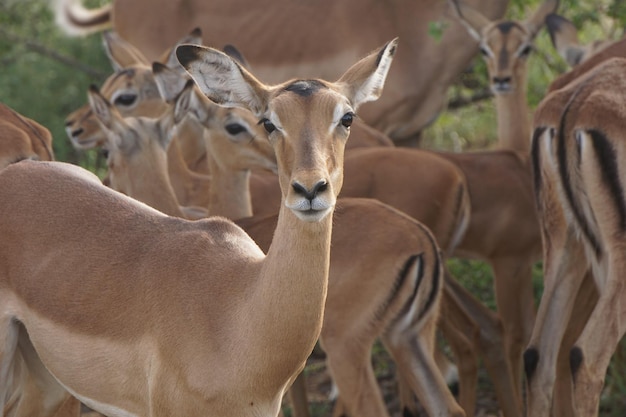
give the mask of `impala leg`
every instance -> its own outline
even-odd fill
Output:
[[[485,366],[493,382],[499,405],[504,416],[509,417],[522,416],[520,401],[517,397],[508,359],[504,347],[504,332],[500,318],[492,311],[479,301],[457,281],[446,274],[446,290],[449,297],[453,298],[455,303],[463,309],[465,315],[471,319],[475,326],[479,327],[478,340],[478,347],[483,358]]]
[[[421,404],[430,416],[465,416],[466,414],[453,397],[434,359],[435,339],[435,333],[437,317],[434,313],[429,318],[425,318],[418,328],[407,329],[403,326],[394,326],[387,331],[383,337],[383,342],[398,365],[398,371],[401,375],[402,380],[406,382],[416,394]],[[404,415],[410,415],[411,410],[403,410]]]
[[[8,406],[15,402],[16,392],[20,387],[21,372],[16,363],[20,358],[16,354],[18,342],[19,330],[18,325],[11,316],[5,315],[0,318],[0,408],[4,410]]]
[[[371,347],[374,340],[364,341],[350,336],[327,338],[322,334],[320,341],[327,355],[326,361],[329,372],[339,392],[338,406],[344,406],[348,415],[361,417],[374,416],[383,417],[389,415],[386,409],[371,362]],[[333,415],[337,415],[334,411]]]
[[[478,372],[478,347],[479,329],[476,325],[452,296],[445,286],[442,301],[442,313],[440,319],[440,328],[456,359],[459,372],[459,394],[458,401],[468,417],[475,415]]]
[[[22,388],[22,394],[17,405],[15,414],[17,417],[26,416],[53,417],[79,417],[81,406],[80,402],[66,391],[49,372],[40,359],[32,344],[24,327],[19,325],[18,348],[23,359]]]
[[[504,326],[505,338],[505,349],[507,353],[516,394],[520,405],[522,397],[522,353],[531,336],[535,318],[535,306],[532,282],[532,260],[526,260],[521,262],[519,258],[506,258],[492,259],[491,264],[494,272],[495,292],[498,313]]]
[[[610,261],[604,287],[600,289],[600,295],[597,303],[580,337],[570,352],[570,362],[574,383],[574,397],[578,417],[598,416],[599,401],[607,369],[611,358],[621,338],[626,331],[626,292],[624,285],[623,271],[626,270],[626,259],[623,255],[623,247],[616,250],[610,250],[607,255]]]
[[[564,335],[559,352],[557,363],[557,371],[552,411],[553,417],[568,417],[575,416],[572,379],[570,364],[570,350],[579,337],[587,322],[598,300],[598,293],[592,276],[589,271],[585,277],[578,293],[567,329]]]
[[[560,347],[574,308],[576,298],[588,268],[586,264],[581,265],[580,261],[585,259],[583,246],[570,234],[560,247],[544,247],[544,289],[539,308],[536,323],[527,349],[524,354],[524,362],[528,387],[527,392],[527,411],[529,416],[538,417],[546,417],[550,415],[554,392],[554,386],[557,375],[557,363]]]
[[[292,415],[295,417],[309,417],[308,399],[306,389],[306,378],[303,371],[296,378],[293,383],[289,390],[289,396],[292,407]]]

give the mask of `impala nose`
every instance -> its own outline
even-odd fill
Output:
[[[319,180],[314,186],[309,189],[297,182],[292,183],[292,187],[294,192],[302,196],[311,202],[320,192],[324,192],[328,187],[328,183],[324,180]]]

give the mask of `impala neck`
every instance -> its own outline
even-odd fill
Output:
[[[498,147],[506,149],[511,149],[522,152],[530,152],[530,127],[529,110],[526,97],[526,87],[525,83],[520,83],[514,92],[507,94],[496,94],[495,98],[497,114],[498,134]]]
[[[332,225],[332,213],[319,222],[311,223],[301,221],[282,203],[272,243],[261,270],[260,288],[254,294],[255,301],[251,302],[250,321],[251,329],[263,329],[259,343],[267,345],[268,362],[262,365],[268,367],[263,371],[281,377],[275,373],[281,369],[277,364],[281,364],[292,363],[294,367],[302,367],[318,339],[322,327],[323,311],[327,293]]]
[[[170,216],[185,217],[178,202],[167,172],[167,163],[164,156],[163,158],[154,158],[152,161],[153,166],[149,169],[144,166],[139,166],[134,175],[130,170],[129,180],[131,183],[127,190],[129,196],[146,204]]]
[[[211,175],[211,185],[209,193],[209,201],[208,214],[214,216],[219,215],[235,220],[252,216],[253,214],[251,198],[249,187],[250,177],[250,170],[230,170],[220,164],[216,159],[211,156],[213,152],[207,152],[209,168]]]

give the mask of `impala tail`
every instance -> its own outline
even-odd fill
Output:
[[[63,31],[72,36],[84,36],[106,30],[112,27],[111,3],[96,9],[88,9],[84,7],[80,0],[54,0],[54,10],[56,23]]]

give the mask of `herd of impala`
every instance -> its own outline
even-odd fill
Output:
[[[396,364],[399,403],[403,416],[475,416],[479,359],[493,381],[501,414],[507,417],[596,416],[609,361],[626,329],[626,291],[619,274],[626,266],[626,168],[621,165],[626,108],[626,40],[580,45],[573,24],[557,14],[558,0],[546,0],[523,21],[503,20],[508,0],[393,1],[365,3],[355,0],[304,2],[277,0],[269,6],[247,0],[214,1],[116,0],[100,9],[86,10],[78,0],[56,0],[56,21],[70,33],[103,32],[104,47],[115,71],[101,87],[87,90],[88,104],[67,116],[66,131],[75,148],[105,150],[108,170],[104,180],[81,168],[54,160],[51,135],[44,126],[0,104],[0,338],[0,404],[3,416],[77,417],[86,407],[108,417],[215,416],[278,416],[287,392],[295,417],[309,416],[303,366],[318,341],[333,383],[334,416],[390,416],[371,361],[372,344],[380,340]],[[421,132],[444,107],[445,91],[479,50],[486,62],[497,111],[497,149],[461,154],[415,148]],[[546,26],[555,47],[573,68],[555,80],[534,113],[526,101],[527,62],[536,34]],[[493,269],[497,313],[488,308],[447,273],[446,260],[451,257],[482,259]],[[531,268],[543,260],[544,291],[537,311],[532,293]],[[435,40],[423,29],[439,19],[448,22],[442,38]],[[436,342],[439,331],[454,356],[454,366]],[[459,393],[455,398],[446,382],[458,377]]]

